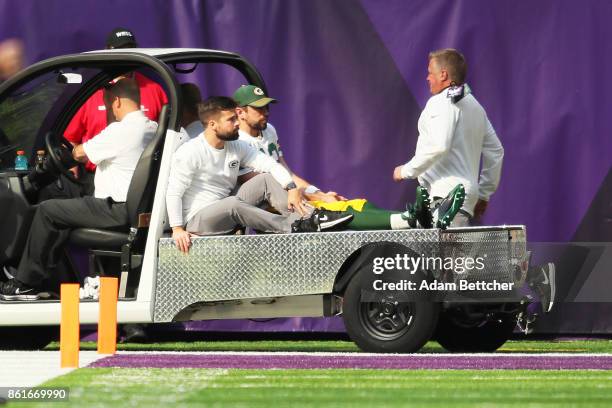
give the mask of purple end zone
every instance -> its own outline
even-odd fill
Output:
[[[279,369],[323,369],[336,368],[359,369],[533,369],[550,370],[573,369],[593,369],[608,370],[612,369],[612,356],[460,356],[392,355],[371,356],[284,354],[273,355],[215,354],[191,354],[187,353],[153,354],[120,354],[104,358],[90,365],[90,367],[174,368]]]

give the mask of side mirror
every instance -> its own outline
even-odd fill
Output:
[[[57,82],[61,84],[81,84],[83,79],[81,74],[73,73],[59,73]]]

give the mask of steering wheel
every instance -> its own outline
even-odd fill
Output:
[[[45,144],[51,161],[54,167],[71,181],[76,183],[80,183],[79,181],[69,169],[79,164],[72,157],[72,152],[73,148],[72,144],[61,135],[55,135],[51,132],[48,132],[45,136]]]

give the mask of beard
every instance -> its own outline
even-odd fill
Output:
[[[226,133],[217,133],[217,137],[221,140],[226,141],[233,141],[238,139],[239,138],[239,134],[238,129],[235,129],[231,131]]]
[[[252,123],[248,123],[249,127],[250,127],[255,130],[260,131],[262,131],[266,129],[267,127],[267,120],[264,120],[260,121]]]

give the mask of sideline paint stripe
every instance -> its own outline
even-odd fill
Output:
[[[165,354],[216,355],[252,355],[256,356],[265,355],[270,355],[274,356],[283,355],[298,355],[309,356],[313,355],[342,357],[345,356],[369,356],[373,357],[390,356],[419,356],[431,358],[445,358],[450,356],[481,357],[500,357],[504,356],[523,357],[539,357],[543,356],[560,357],[576,357],[580,356],[591,357],[611,357],[612,353],[552,352],[539,353],[509,352],[499,351],[492,353],[452,353],[448,352],[440,353],[414,353],[410,354],[382,353],[348,352],[322,352],[300,351],[179,351],[175,350],[171,351],[166,350],[154,351],[139,351],[124,350],[116,352],[119,354]]]
[[[74,368],[60,368],[60,351],[0,351],[0,385],[3,387],[34,387],[55,377],[66,374],[74,370]],[[95,351],[80,351],[80,362],[83,367],[103,357],[98,355]]]
[[[234,368],[251,369],[330,369],[334,368],[357,369],[478,369],[536,369],[545,370],[578,369],[612,370],[612,355],[600,356],[530,356],[531,358],[502,355],[460,355],[431,356],[423,355],[387,355],[359,356],[351,355],[337,356],[276,354],[278,355],[232,355],[219,353],[209,354],[176,353],[172,354],[131,354],[127,353],[104,358],[94,363],[89,367],[176,368],[219,368],[230,369]]]

